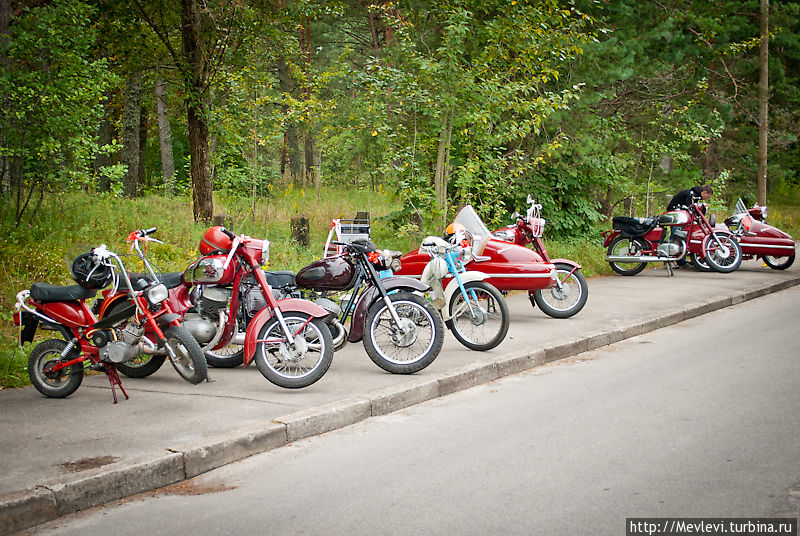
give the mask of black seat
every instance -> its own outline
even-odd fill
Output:
[[[40,303],[45,303],[65,301],[75,301],[88,299],[93,297],[97,294],[97,289],[88,289],[79,285],[65,286],[60,286],[37,282],[32,285],[30,289],[30,295],[33,300]]]
[[[614,230],[619,232],[623,237],[634,237],[643,236],[655,228],[658,224],[658,217],[643,218],[619,216],[615,216],[612,220],[612,225]]]
[[[183,281],[183,272],[176,272],[172,273],[166,273],[158,274],[159,281],[165,285],[169,289],[177,287],[181,285]],[[152,275],[144,273],[128,273],[129,276],[133,284],[139,279],[144,279],[145,281],[152,282]]]
[[[287,270],[282,270],[280,271],[265,271],[266,280],[270,287],[277,288],[281,288],[295,284],[295,273]]]

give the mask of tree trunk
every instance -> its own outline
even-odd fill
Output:
[[[452,112],[448,111],[444,113],[439,139],[439,144],[434,179],[434,185],[437,209],[440,211],[445,211],[447,207],[447,186],[448,186],[450,143],[452,130]]]
[[[705,157],[704,176],[707,183],[714,178],[715,174],[714,164],[715,148],[715,144],[714,140],[710,140],[708,145],[706,149]]]
[[[11,20],[13,16],[13,12],[11,4],[11,0],[0,0],[0,50],[5,51],[9,41],[8,36]],[[10,192],[12,187],[11,166],[11,159],[4,156],[0,156],[0,194]],[[0,55],[0,68],[7,71],[10,67],[10,62],[7,55],[4,53]],[[4,111],[10,112],[7,100],[4,96],[0,96],[0,105]],[[4,135],[0,132],[0,146],[6,146],[7,143]]]
[[[315,162],[314,158],[315,150],[315,142],[313,134],[309,130],[306,134],[304,142],[304,157],[305,171],[304,186],[309,187],[313,187],[316,185],[315,178],[316,173],[315,170]]]
[[[208,139],[208,127],[206,121],[206,97],[205,54],[200,13],[195,0],[181,0],[182,45],[183,56],[188,64],[182,68],[187,94],[186,100],[187,108],[187,122],[190,150],[190,166],[193,189],[193,212],[195,221],[210,221],[213,215],[212,185]]]
[[[126,197],[135,197],[137,193],[137,187],[139,175],[139,160],[141,101],[141,71],[136,71],[129,75],[126,85],[124,97],[125,101],[122,120],[123,136],[122,162],[127,165],[127,170],[123,180],[123,192]]]
[[[160,150],[161,156],[161,167],[164,184],[164,189],[167,195],[171,195],[173,191],[173,184],[175,169],[175,163],[172,148],[171,131],[169,121],[168,110],[166,98],[166,85],[163,79],[159,76],[156,86],[156,95]]]
[[[285,120],[284,129],[284,138],[285,164],[288,164],[288,171],[285,165],[283,167],[284,178],[290,180],[292,184],[298,184],[302,181],[303,173],[303,167],[299,145],[297,124],[293,121]],[[288,67],[284,58],[277,59],[277,68],[279,81],[280,91],[287,96],[291,95],[292,89],[292,83]],[[288,116],[288,107],[283,105],[282,109],[284,118]]]
[[[140,106],[139,146],[139,151],[137,175],[137,184],[141,187],[149,186],[146,180],[146,154],[148,125],[148,118],[146,106]]]
[[[769,0],[760,0],[760,32],[761,36],[760,51],[759,118],[758,174],[757,181],[758,190],[757,199],[759,204],[766,205],[767,181],[768,131],[769,133],[768,116],[769,89],[768,80],[769,40],[769,26],[768,22],[769,8]]]

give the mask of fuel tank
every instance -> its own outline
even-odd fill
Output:
[[[553,264],[544,262],[541,256],[534,251],[526,247],[495,239],[490,239],[486,243],[478,259],[469,262],[466,266],[467,270],[475,270],[485,273],[490,276],[486,281],[502,291],[519,290],[537,290],[551,287],[555,284],[556,270]],[[401,268],[394,273],[398,275],[420,278],[425,267],[431,259],[427,254],[414,250],[400,258]],[[445,286],[448,279],[444,281]]]
[[[317,290],[348,290],[354,284],[356,276],[356,268],[347,256],[340,255],[319,260],[310,264],[298,271],[295,277],[295,281],[298,287]]]

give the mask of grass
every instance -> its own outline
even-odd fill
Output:
[[[26,368],[29,346],[24,351],[16,346],[16,328],[11,322],[16,293],[36,281],[65,285],[73,284],[65,260],[65,254],[77,244],[92,245],[107,244],[109,248],[119,253],[129,251],[125,239],[132,230],[158,226],[156,235],[164,244],[151,244],[147,251],[148,259],[164,272],[181,271],[198,256],[197,244],[208,225],[193,222],[191,198],[151,196],[131,200],[107,196],[91,196],[87,194],[66,194],[47,197],[32,218],[28,214],[20,226],[14,228],[10,206],[0,197],[0,232],[7,238],[0,270],[0,387],[18,387],[29,383]],[[380,247],[406,252],[417,248],[424,235],[441,233],[440,228],[420,229],[407,224],[399,230],[380,218],[400,209],[399,201],[384,193],[363,190],[327,188],[319,192],[290,189],[283,192],[273,192],[271,198],[258,200],[215,194],[215,212],[226,215],[225,225],[235,232],[271,240],[270,269],[297,270],[320,257],[333,218],[352,218],[357,211],[368,210],[371,217],[371,238]],[[585,277],[608,275],[613,273],[604,259],[601,231],[611,226],[601,223],[591,238],[563,240],[545,233],[544,241],[551,258],[568,258],[581,263]],[[784,197],[769,205],[769,223],[788,232],[795,238],[800,237],[800,207],[794,197]],[[301,247],[290,238],[290,219],[302,215],[310,220],[310,247]]]

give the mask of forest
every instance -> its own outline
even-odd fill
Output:
[[[0,200],[4,226],[36,226],[37,208],[49,198],[68,193],[134,198],[146,195],[190,196],[194,221],[208,221],[215,215],[214,196],[222,193],[258,202],[291,188],[311,191],[329,188],[382,191],[397,200],[391,218],[398,226],[440,223],[466,202],[474,204],[489,222],[503,222],[532,192],[554,218],[552,231],[566,237],[584,235],[612,213],[652,211],[676,190],[705,182],[716,186],[715,202],[728,205],[740,195],[751,203],[765,195],[796,199],[798,186],[800,113],[800,3],[783,0],[396,0],[0,0]]]

